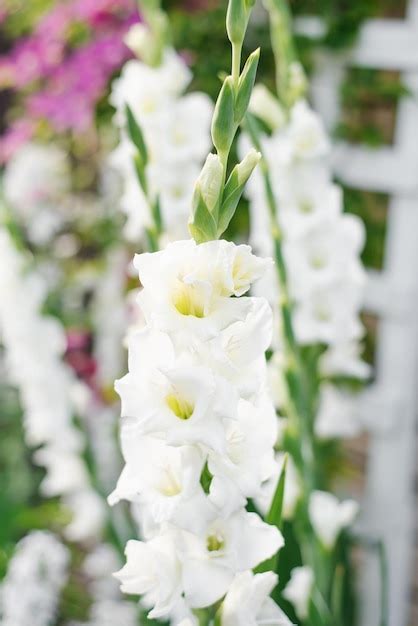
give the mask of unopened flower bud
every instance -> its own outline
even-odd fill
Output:
[[[223,168],[219,156],[215,154],[209,154],[203,167],[197,183],[204,201],[208,209],[212,211],[217,204],[221,191],[223,176]]]
[[[152,36],[148,28],[143,24],[137,23],[132,25],[124,37],[123,40],[127,47],[137,56],[142,58],[146,55],[146,51],[149,47],[151,43]]]
[[[270,91],[265,86],[260,84],[255,86],[253,90],[249,106],[249,111],[258,117],[274,131],[282,127],[285,121],[285,115],[278,101]]]
[[[244,158],[236,167],[238,185],[244,185],[247,181],[251,175],[256,166],[259,162],[261,158],[261,153],[252,148],[247,154]]]

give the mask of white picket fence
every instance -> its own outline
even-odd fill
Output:
[[[418,327],[418,0],[410,0],[405,20],[373,19],[363,25],[356,45],[350,52],[338,55],[321,52],[318,56],[312,87],[312,101],[330,130],[334,128],[340,116],[340,85],[347,67],[362,67],[400,71],[403,84],[409,89],[411,96],[403,98],[398,106],[393,146],[371,149],[361,145],[337,144],[334,155],[335,174],[348,186],[358,189],[390,193],[384,264],[382,271],[369,271],[365,309],[379,317],[375,381],[360,398],[358,409],[370,434],[369,458],[361,528],[368,536],[382,538],[386,548],[389,570],[389,626],[408,626],[414,550],[416,450],[418,359],[417,331]],[[380,581],[377,556],[371,554],[366,560],[362,585],[362,626],[378,626],[380,617]],[[314,37],[321,33],[321,22],[308,17],[297,20],[296,29]]]

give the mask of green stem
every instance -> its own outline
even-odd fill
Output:
[[[235,92],[237,92],[240,73],[241,65],[242,42],[238,43],[232,43],[232,76]]]
[[[315,485],[315,458],[313,444],[312,428],[313,418],[309,404],[305,381],[305,375],[300,356],[299,348],[293,331],[291,303],[288,288],[287,272],[282,250],[283,238],[282,232],[278,223],[276,204],[267,162],[264,158],[256,120],[248,113],[245,119],[245,127],[255,147],[262,155],[260,163],[261,173],[263,178],[266,201],[269,209],[271,233],[273,241],[275,262],[280,294],[279,310],[281,317],[282,336],[285,358],[285,380],[287,387],[287,398],[289,414],[296,422],[301,437],[300,464],[309,496]]]

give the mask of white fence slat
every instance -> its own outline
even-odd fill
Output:
[[[355,49],[343,54],[318,53],[312,88],[312,98],[328,129],[334,129],[340,115],[340,88],[347,67],[354,66],[402,71],[402,82],[411,90],[411,96],[403,98],[398,107],[393,146],[373,150],[363,146],[339,142],[332,157],[336,173],[349,187],[389,193],[391,197],[389,205],[384,267],[381,272],[368,271],[369,282],[366,295],[366,309],[379,316],[375,381],[360,397],[357,410],[370,434],[368,468],[361,526],[366,535],[383,538],[386,547],[389,565],[389,626],[408,626],[408,603],[411,586],[414,532],[414,483],[416,459],[415,447],[417,418],[418,341],[418,0],[410,0],[406,20],[373,19],[363,24]],[[366,558],[361,585],[363,626],[378,626],[380,617],[380,578],[377,558],[371,555]],[[312,37],[319,37],[323,31],[321,21],[308,17],[296,20],[296,29]]]

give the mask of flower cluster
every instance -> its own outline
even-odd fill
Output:
[[[248,246],[218,240],[197,245],[192,239],[170,243],[164,251],[136,255],[135,262],[142,287],[138,297],[145,319],[145,326],[129,338],[129,372],[115,384],[122,402],[121,437],[125,466],[110,502],[126,499],[134,503],[143,539],[127,542],[127,563],[117,575],[126,593],[141,594],[144,606],[151,609],[150,617],[171,618],[174,624],[187,617],[194,618],[189,610],[211,606],[227,594],[223,609],[224,624],[248,623],[259,614],[270,613],[279,623],[288,624],[277,606],[270,606],[268,596],[276,580],[274,574],[254,576],[250,571],[261,562],[274,555],[284,542],[278,529],[265,523],[257,514],[246,512],[247,499],[257,496],[274,463],[274,445],[277,434],[277,420],[266,390],[266,366],[264,353],[271,340],[272,324],[271,310],[265,299],[244,296],[253,282],[261,276],[270,262],[255,257]],[[245,611],[241,601],[244,595],[246,604]]]
[[[47,120],[56,131],[72,130],[83,133],[93,122],[97,102],[103,94],[112,75],[131,54],[123,41],[123,36],[132,23],[139,19],[134,0],[71,0],[64,3],[57,3],[43,15],[30,35],[19,40],[8,54],[0,57],[0,86],[13,88],[23,95],[21,117],[14,121],[0,141],[0,162],[7,161],[18,147],[34,134],[38,120]],[[83,36],[82,44],[72,41],[79,28]]]
[[[34,531],[22,539],[17,545],[11,560],[8,565],[6,576],[0,587],[0,618],[3,626],[24,626],[28,624],[35,626],[44,626],[54,623],[61,590],[66,583],[69,560],[69,553],[53,534],[45,531]]]
[[[138,606],[122,597],[116,580],[112,577],[112,573],[120,566],[120,559],[115,549],[108,544],[99,544],[87,556],[82,565],[82,572],[87,582],[92,601],[87,622],[72,622],[70,626],[114,626],[118,623],[122,626],[138,626]]]
[[[70,191],[70,175],[67,155],[58,146],[29,142],[21,147],[6,164],[3,177],[3,191],[5,200],[13,211],[14,219],[25,229],[29,241],[37,245],[45,245],[62,226],[65,219],[62,209],[64,196]]]
[[[0,280],[0,337],[6,348],[6,361],[10,379],[18,388],[23,409],[26,439],[29,445],[38,447],[34,456],[35,462],[47,470],[41,485],[42,493],[49,497],[60,496],[72,513],[72,520],[66,529],[67,537],[73,540],[82,540],[95,535],[103,525],[104,505],[98,494],[91,488],[87,469],[82,459],[83,439],[80,432],[73,423],[73,416],[76,411],[76,399],[77,381],[62,359],[66,346],[65,334],[57,319],[41,315],[41,310],[45,295],[45,285],[41,277],[33,271],[25,273],[25,259],[16,249],[6,230],[0,230],[1,265]]]
[[[151,222],[151,215],[149,198],[158,196],[164,231],[170,240],[185,237],[187,220],[191,204],[194,186],[203,160],[210,148],[210,124],[213,106],[209,97],[199,92],[182,95],[193,77],[184,60],[170,47],[163,51],[161,64],[154,67],[136,59],[130,60],[124,66],[120,77],[114,81],[110,100],[116,110],[115,123],[122,130],[120,143],[111,156],[111,162],[114,168],[121,173],[123,184],[121,207],[127,216],[125,230],[126,238],[137,242]],[[139,183],[134,163],[135,148],[126,131],[126,105],[128,105],[143,132],[149,157],[146,174],[149,191],[147,198]]]
[[[359,318],[365,281],[365,273],[359,257],[364,243],[364,227],[356,216],[343,213],[341,189],[334,183],[328,161],[330,145],[320,119],[305,101],[298,101],[291,109],[287,121],[276,100],[265,88],[256,88],[251,105],[252,111],[270,126],[272,133],[262,137],[263,152],[269,168],[277,210],[278,225],[282,234],[282,248],[287,271],[289,292],[293,307],[293,324],[297,341],[301,346],[319,344],[327,347],[321,359],[320,368],[323,376],[367,377],[368,368],[359,357],[363,327]],[[262,254],[271,254],[272,248],[270,217],[261,175],[257,172],[248,186],[251,215],[251,241],[255,249]],[[328,389],[322,400],[317,423],[318,434],[327,437],[337,436],[348,429],[337,416],[343,411],[347,414],[349,400],[334,388]],[[258,289],[277,307],[279,299],[275,277],[272,270]]]

